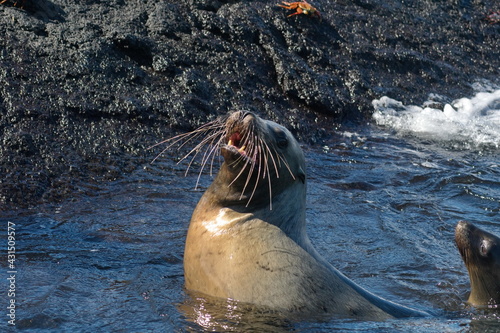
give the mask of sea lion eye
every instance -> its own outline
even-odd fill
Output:
[[[288,145],[288,139],[287,134],[284,129],[281,128],[277,126],[275,126],[270,129],[273,131],[273,132],[277,147],[281,149],[283,149],[287,147]]]
[[[286,148],[288,144],[288,140],[285,138],[278,138],[277,142],[277,146],[281,149],[282,149]]]
[[[480,254],[485,257],[487,257],[489,255],[489,251],[490,245],[488,241],[487,240],[483,240],[481,243],[480,248]]]

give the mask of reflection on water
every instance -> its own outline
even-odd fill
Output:
[[[294,327],[286,317],[275,312],[248,304],[242,303],[229,299],[219,299],[195,293],[196,292],[188,292],[188,296],[179,306],[179,311],[185,315],[187,320],[191,325],[188,324],[189,330],[196,331],[202,328],[208,331],[235,332],[285,332],[290,330]]]
[[[182,254],[190,215],[202,193],[211,181],[208,175],[203,176],[198,190],[193,190],[197,176],[196,171],[183,178],[185,166],[177,166],[171,157],[165,157],[151,165],[146,165],[121,181],[103,184],[90,195],[77,197],[56,207],[40,206],[34,210],[2,216],[0,223],[15,222],[18,227],[18,299],[17,327],[35,330],[44,328],[61,331],[85,329],[99,331],[194,331],[205,330],[228,331],[326,331],[334,329],[346,331],[418,331],[479,332],[499,330],[498,312],[483,312],[467,308],[462,301],[467,298],[468,275],[452,239],[457,220],[465,219],[490,232],[500,235],[500,174],[497,151],[453,150],[414,139],[400,139],[368,127],[341,132],[324,147],[304,147],[308,168],[308,232],[317,249],[333,264],[356,282],[379,295],[397,302],[435,313],[431,318],[371,322],[329,318],[287,318],[279,314],[226,300],[210,300],[200,295],[186,294],[183,288]],[[6,291],[6,279],[0,286]]]

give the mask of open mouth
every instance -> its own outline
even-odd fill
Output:
[[[253,165],[258,161],[261,151],[255,144],[258,134],[255,129],[256,125],[256,117],[252,114],[248,112],[236,112],[231,115],[226,122],[226,134],[225,136],[226,144],[221,146],[221,152],[224,158],[225,162],[230,163],[230,167],[241,167],[245,165]]]
[[[247,148],[243,145],[242,144],[242,135],[239,133],[241,132],[234,132],[230,137],[227,144],[228,146],[236,148],[239,153],[243,155],[246,155],[245,148]]]
[[[227,140],[227,144],[222,146],[221,149],[222,154],[226,162],[238,163],[245,163],[243,164],[251,163],[251,164],[255,163],[255,157],[251,157],[247,154],[245,142],[246,140],[240,131],[236,131],[231,134]]]

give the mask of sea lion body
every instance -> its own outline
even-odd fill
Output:
[[[391,302],[371,294],[346,277],[326,261],[313,247],[307,235],[305,227],[306,182],[305,173],[305,161],[301,148],[288,130],[273,122],[262,119],[253,114],[238,112],[231,115],[226,122],[225,141],[231,144],[221,146],[224,161],[219,172],[200,200],[192,216],[186,242],[184,258],[186,288],[213,296],[232,299],[287,312],[316,315],[329,314],[379,320],[394,317],[421,316],[427,314]],[[250,150],[246,146],[256,146],[256,140],[268,145]],[[269,156],[262,155],[267,151]],[[245,152],[241,152],[243,145]]]
[[[495,306],[500,305],[500,238],[477,227],[472,224],[465,221],[459,221],[455,230],[455,240],[460,253],[468,271],[470,280],[471,290],[468,301],[471,305],[479,307],[486,306]]]

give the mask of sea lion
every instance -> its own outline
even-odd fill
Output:
[[[477,227],[466,221],[459,221],[455,230],[455,239],[457,247],[468,270],[471,288],[470,295],[468,299],[468,303],[476,307],[487,306],[496,306],[500,305],[500,238]]]
[[[374,295],[356,284],[327,262],[313,247],[306,232],[306,172],[304,155],[297,141],[287,129],[271,121],[265,120],[252,113],[239,111],[196,130],[192,135],[197,136],[209,131],[203,142],[192,150],[198,153],[203,144],[210,143],[203,158],[203,165],[220,149],[224,161],[213,182],[202,196],[192,215],[185,245],[184,260],[185,286],[190,290],[221,298],[228,298],[292,314],[351,316],[358,318],[379,320],[387,318],[415,316],[424,316],[428,314],[389,301]]]

